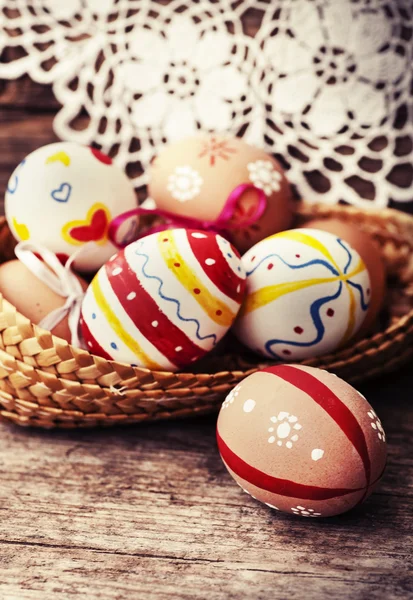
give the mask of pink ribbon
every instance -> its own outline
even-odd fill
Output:
[[[190,217],[186,217],[179,215],[160,209],[147,209],[140,207],[123,213],[112,220],[109,226],[108,234],[109,238],[116,247],[122,248],[131,243],[131,240],[125,240],[118,242],[116,237],[119,229],[125,221],[134,216],[141,215],[154,215],[164,218],[166,222],[148,229],[139,235],[136,239],[164,230],[170,227],[176,228],[180,227],[192,229],[200,229],[228,235],[232,230],[240,228],[245,228],[257,222],[259,218],[263,215],[267,205],[267,198],[263,190],[249,183],[245,183],[236,187],[228,197],[223,209],[215,221],[201,220]],[[236,207],[241,197],[248,190],[253,190],[257,193],[258,199],[257,205],[252,215],[242,221],[236,222],[231,221]]]

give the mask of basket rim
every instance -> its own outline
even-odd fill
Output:
[[[92,357],[95,363],[107,362],[114,370],[133,369],[135,373],[144,374],[151,374],[160,378],[183,374],[188,381],[192,377],[196,378],[226,373],[251,373],[260,369],[262,364],[280,364],[280,361],[266,360],[265,356],[256,367],[252,365],[244,370],[240,368],[211,373],[207,372],[174,371],[151,370],[145,367],[134,367],[130,364],[113,360],[108,360],[93,354],[86,350],[73,346],[65,340],[56,336],[34,324],[16,310],[16,314],[22,316],[32,327],[34,332],[50,336],[52,345],[56,349],[68,346],[74,355],[80,355],[84,353]],[[390,221],[401,226],[407,226],[413,228],[413,217],[407,214],[391,208],[386,208],[382,210],[372,209],[367,210],[352,206],[342,205],[314,203],[302,201],[297,203],[296,210],[297,214],[304,214],[316,206],[317,210],[316,218],[343,217],[353,217],[359,215],[377,217],[382,221]],[[320,356],[295,363],[310,366],[317,366],[327,363],[332,364],[348,359],[347,355],[349,351],[356,356],[363,353],[363,347],[369,344],[379,345],[388,338],[396,336],[413,323],[413,308],[411,310],[398,318],[396,322],[391,323],[383,330],[358,340],[352,345]],[[16,357],[12,357],[15,362],[28,366],[25,362],[20,360]],[[413,251],[413,235],[412,242],[404,241]],[[6,220],[4,216],[0,218],[0,224],[4,224]],[[62,374],[58,377],[64,382],[65,378]],[[33,367],[37,372],[42,367]],[[173,386],[175,390],[182,388]]]

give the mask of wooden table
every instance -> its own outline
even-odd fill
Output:
[[[383,421],[389,440],[388,467],[379,489],[365,505],[337,519],[308,520],[285,516],[261,505],[242,492],[228,476],[218,454],[214,438],[215,417],[97,431],[45,431],[21,429],[4,424],[0,425],[0,516],[0,600],[26,600],[84,598],[91,600],[187,598],[205,600],[228,599],[373,599],[413,597],[413,458],[412,454],[413,414],[411,367],[362,388]],[[28,152],[55,139],[52,130],[53,105],[48,91],[25,80],[7,85],[0,96],[0,197],[13,168]]]

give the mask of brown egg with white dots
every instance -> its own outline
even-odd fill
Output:
[[[340,514],[363,502],[372,492],[383,473],[386,460],[386,438],[380,420],[366,399],[350,385],[327,371],[299,365],[277,365],[252,374],[234,388],[223,403],[217,422],[217,438],[220,454],[230,474],[244,491],[273,509],[303,517],[326,517]]]
[[[241,253],[269,235],[287,229],[291,226],[293,215],[290,186],[279,163],[270,155],[261,149],[251,146],[239,138],[215,134],[202,133],[165,146],[154,160],[149,171],[149,194],[159,208],[181,216],[207,221],[216,221],[222,215],[228,199],[238,187],[244,184],[253,185],[264,193],[266,201],[265,210],[256,222],[244,228],[235,225],[250,218],[255,214],[259,200],[255,189],[246,189],[241,193],[235,206],[226,217],[236,226],[227,231],[229,239]]]
[[[338,219],[313,219],[304,225],[303,228],[308,228],[322,230],[336,235],[346,242],[357,251],[364,263],[369,274],[371,283],[370,290],[369,307],[364,321],[356,337],[360,339],[370,332],[374,324],[383,305],[386,292],[386,269],[380,248],[376,241],[368,234],[360,229],[355,224],[342,221]]]
[[[39,323],[50,313],[54,310],[63,306],[67,299],[59,295],[38,278],[19,260],[12,260],[0,265],[0,292],[3,297],[16,308],[16,310],[35,324]],[[71,332],[68,323],[68,314],[56,325],[52,331],[53,335],[71,342]],[[83,278],[77,277],[84,291],[86,291],[88,284]]]

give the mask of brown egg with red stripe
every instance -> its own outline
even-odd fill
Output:
[[[245,492],[274,509],[305,517],[325,517],[340,514],[363,502],[372,492],[384,470],[386,459],[386,437],[380,421],[373,409],[364,397],[350,385],[327,371],[299,365],[279,365],[262,370],[249,376],[232,390],[222,405],[217,424],[217,440],[221,456],[230,474]]]

